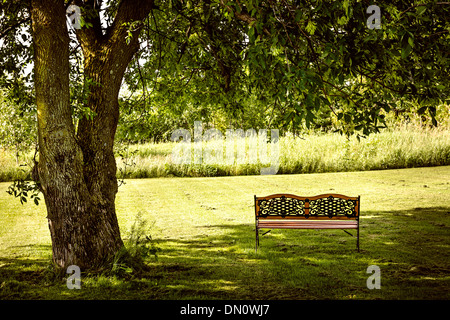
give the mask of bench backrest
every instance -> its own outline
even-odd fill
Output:
[[[360,197],[350,197],[339,194],[325,194],[309,197],[305,197],[289,194],[274,194],[264,197],[255,197],[255,209],[256,219],[313,219],[317,220],[330,219],[346,219],[359,220]]]

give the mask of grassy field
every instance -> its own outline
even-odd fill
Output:
[[[142,236],[151,236],[152,249],[158,248],[156,257],[151,254],[145,258],[151,268],[147,271],[133,273],[127,266],[117,266],[117,275],[82,276],[81,290],[68,290],[64,277],[57,277],[51,266],[51,248],[44,203],[37,207],[30,203],[23,205],[5,192],[10,183],[0,183],[0,299],[273,299],[450,299],[450,293],[450,198],[450,166],[428,168],[292,175],[146,179],[128,180],[120,187],[117,197],[117,212],[123,238],[130,239],[135,221],[143,221],[147,224],[133,230]],[[361,195],[361,253],[356,252],[356,239],[339,230],[274,230],[261,238],[260,249],[255,253],[255,241],[253,195],[266,195],[280,192],[308,195],[332,192],[350,195]],[[366,271],[371,264],[379,266],[381,274],[381,289],[368,290],[366,284],[369,275]]]
[[[371,135],[358,141],[356,137],[347,138],[335,133],[314,133],[302,136],[287,135],[279,138],[279,166],[278,173],[287,174],[341,172],[406,168],[450,165],[450,128],[421,128],[404,126]],[[175,165],[172,161],[172,153],[175,143],[164,143],[156,144],[149,143],[138,145],[131,145],[128,149],[128,157],[118,158],[119,176],[126,178],[181,177],[219,176],[240,175],[260,175],[260,169],[269,165],[260,163],[252,164],[247,158],[243,164],[215,164],[211,165],[203,164]]]
[[[343,135],[328,133],[312,133],[308,135],[298,136],[286,135],[279,138],[279,174],[321,173],[326,172],[341,172],[423,167],[450,165],[450,127],[428,128],[413,126],[399,126],[394,129],[371,135],[359,141],[354,137],[347,139]],[[118,169],[118,177],[122,179],[168,177],[200,177],[250,175],[259,175],[261,167],[269,165],[259,163],[253,164],[246,158],[243,164],[190,164],[178,165],[173,163],[172,156],[176,144],[172,142],[166,143],[149,143],[133,145],[117,145],[116,149]],[[12,181],[16,179],[25,178],[31,164],[32,152],[19,160],[20,165],[28,162],[28,166],[20,166],[16,164],[14,153],[0,149],[0,181]]]

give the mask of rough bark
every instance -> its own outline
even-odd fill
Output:
[[[109,264],[112,258],[123,246],[115,210],[115,198],[117,191],[116,166],[113,150],[114,137],[119,117],[118,95],[124,71],[138,48],[138,29],[134,33],[131,41],[128,45],[125,40],[126,30],[124,23],[143,19],[151,9],[152,1],[121,1],[114,23],[105,35],[98,31],[99,24],[90,29],[81,29],[77,35],[82,45],[85,61],[85,76],[99,84],[92,88],[87,104],[96,114],[93,120],[83,119],[79,122],[77,133],[72,120],[72,112],[69,100],[69,41],[67,29],[64,2],[57,0],[32,0],[32,21],[35,61],[35,84],[38,115],[38,133],[40,152],[38,171],[42,190],[47,208],[49,226],[52,242],[53,260],[58,267],[65,268],[72,264],[77,265],[82,269],[99,269]]]

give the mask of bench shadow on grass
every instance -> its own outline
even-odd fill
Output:
[[[398,211],[363,211],[360,233],[361,252],[356,252],[356,239],[339,230],[274,230],[260,238],[260,247],[255,254],[255,232],[253,224],[230,224],[198,226],[199,235],[186,239],[175,238],[154,240],[159,249],[157,261],[151,257],[146,260],[150,267],[148,271],[124,277],[99,277],[82,280],[82,290],[65,290],[64,280],[57,282],[49,271],[50,259],[0,258],[0,299],[65,299],[69,298],[96,299],[257,299],[270,300],[305,299],[449,299],[448,278],[450,274],[449,255],[449,232],[450,207],[432,207]],[[367,290],[366,283],[368,276],[366,270],[369,265],[379,265],[382,273],[382,290]],[[34,250],[51,252],[51,246],[36,246]]]

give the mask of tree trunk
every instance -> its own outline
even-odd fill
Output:
[[[115,210],[115,198],[117,191],[116,166],[113,150],[114,137],[119,117],[118,94],[125,69],[139,46],[137,30],[130,44],[126,44],[124,22],[143,19],[150,10],[151,1],[143,1],[147,6],[138,8],[129,1],[122,1],[117,13],[115,22],[105,35],[97,28],[82,29],[76,33],[83,47],[85,77],[93,80],[98,84],[92,88],[87,104],[96,114],[92,121],[84,118],[79,121],[77,133],[72,120],[72,111],[69,100],[69,39],[67,29],[64,2],[56,0],[32,0],[32,21],[35,61],[35,84],[38,115],[38,133],[40,152],[38,169],[41,186],[47,208],[49,227],[52,241],[53,261],[59,267],[66,268],[70,265],[77,265],[83,270],[101,269],[109,264],[114,256],[123,246]]]

